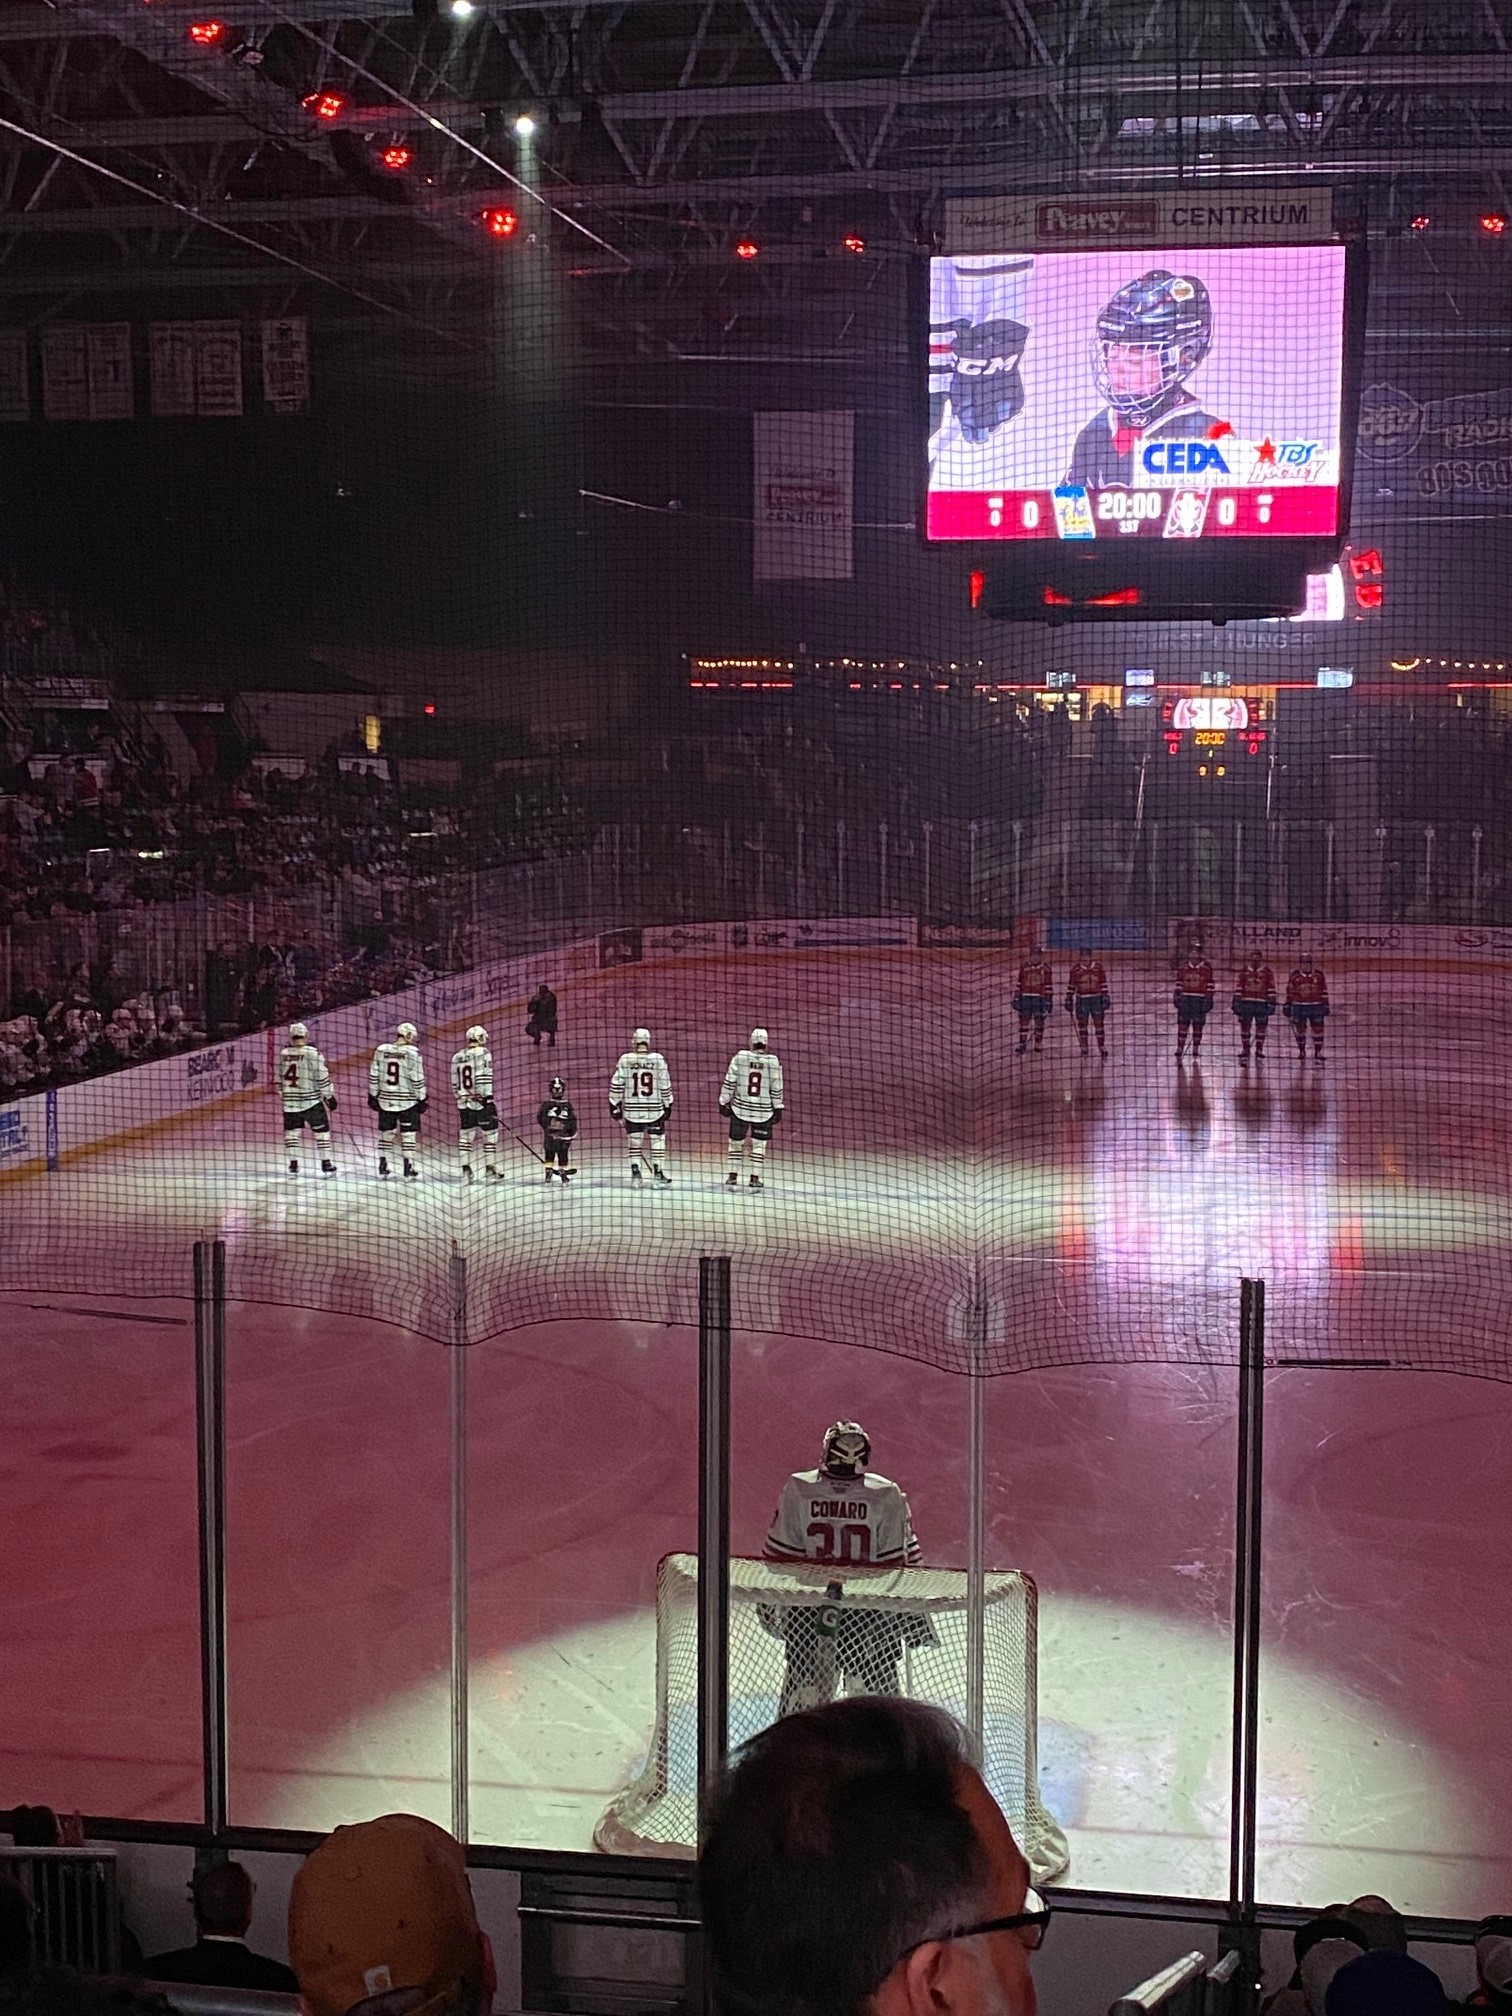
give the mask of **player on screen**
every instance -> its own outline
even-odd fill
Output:
[[[1184,1058],[1189,1037],[1193,1061],[1200,1055],[1206,1018],[1213,1007],[1215,981],[1213,969],[1200,942],[1193,945],[1176,969],[1173,999],[1177,1017],[1177,1035],[1176,1060],[1180,1063]]]
[[[775,1562],[825,1564],[839,1571],[829,1586],[832,1606],[761,1605],[759,1615],[764,1627],[786,1640],[786,1667],[778,1714],[787,1714],[832,1698],[836,1677],[843,1674],[854,1692],[898,1694],[898,1664],[903,1647],[934,1643],[934,1632],[925,1617],[864,1607],[864,1585],[853,1585],[847,1604],[844,1570],[917,1565],[920,1556],[907,1498],[897,1484],[868,1469],[872,1445],[856,1422],[838,1422],[825,1433],[820,1467],[792,1474],[785,1483],[763,1551]]]
[[[1276,986],[1272,967],[1252,954],[1242,964],[1236,979],[1231,1006],[1240,1026],[1239,1064],[1246,1067],[1250,1061],[1252,1041],[1255,1060],[1263,1059],[1268,1022],[1276,1007]]]
[[[467,1030],[464,1047],[453,1054],[451,1065],[452,1088],[458,1109],[459,1145],[463,1180],[470,1184],[476,1179],[473,1164],[475,1145],[482,1142],[485,1173],[491,1179],[500,1180],[497,1158],[499,1119],[494,1097],[493,1062],[486,1031],[479,1025]]]
[[[297,1021],[289,1029],[288,1043],[281,1049],[278,1065],[278,1081],[282,1103],[285,1145],[288,1152],[288,1175],[298,1177],[300,1168],[298,1156],[303,1127],[308,1126],[321,1150],[321,1172],[328,1177],[337,1174],[332,1154],[329,1115],[338,1103],[325,1057],[310,1041],[306,1024]]]
[[[1312,1055],[1321,1062],[1324,1055],[1324,1025],[1331,1011],[1326,978],[1310,952],[1304,952],[1298,967],[1289,975],[1284,1012],[1291,1024],[1299,1058],[1306,1058],[1309,1030],[1312,1038]]]
[[[985,444],[1022,410],[1025,395],[1019,368],[1029,334],[1025,303],[1035,260],[1023,254],[994,254],[935,261],[932,277],[929,377],[930,408],[929,427],[931,461],[944,441],[947,424],[952,418],[962,438],[973,447]]]
[[[565,1186],[576,1171],[571,1161],[571,1145],[578,1132],[578,1117],[567,1095],[565,1082],[559,1077],[551,1079],[547,1098],[537,1111],[537,1123],[543,1134],[543,1159],[545,1163],[545,1181],[549,1185],[555,1174]]]
[[[739,1165],[749,1136],[753,1163],[748,1180],[750,1189],[759,1190],[764,1186],[761,1173],[774,1127],[782,1121],[784,1106],[784,1083],[780,1061],[770,1052],[768,1031],[762,1026],[752,1029],[747,1047],[738,1050],[730,1061],[720,1093],[719,1111],[729,1124],[727,1188],[740,1187]]]
[[[1016,1055],[1025,1055],[1032,1032],[1034,1051],[1042,1050],[1046,1022],[1053,1010],[1054,988],[1052,965],[1037,944],[1019,970],[1016,989],[1011,1004],[1019,1022],[1019,1038]]]
[[[1066,1010],[1074,1015],[1080,1053],[1084,1058],[1090,1054],[1090,1036],[1094,1031],[1099,1058],[1107,1058],[1104,1019],[1111,1003],[1106,970],[1102,962],[1094,958],[1090,948],[1081,948],[1069,974],[1065,1004]]]
[[[632,1048],[620,1057],[611,1080],[609,1099],[611,1119],[623,1123],[629,1147],[630,1182],[635,1186],[643,1181],[643,1163],[649,1163],[656,1185],[669,1185],[671,1180],[665,1168],[666,1126],[674,1100],[666,1058],[652,1048],[649,1031],[643,1027],[633,1031]]]
[[[419,1132],[427,1101],[424,1065],[417,1047],[417,1029],[406,1021],[398,1026],[394,1040],[377,1045],[370,1068],[369,1107],[378,1115],[379,1145],[378,1175],[386,1178],[390,1173],[387,1151],[392,1134],[398,1132],[402,1153],[403,1176],[412,1181],[419,1178]]]
[[[1212,307],[1203,281],[1157,268],[1117,290],[1099,314],[1091,343],[1092,376],[1104,408],[1080,430],[1065,481],[1091,489],[1133,485],[1139,478],[1137,451],[1151,440],[1221,439],[1232,431],[1225,422],[1203,409],[1185,382],[1206,357],[1212,340]]]

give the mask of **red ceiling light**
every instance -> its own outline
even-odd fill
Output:
[[[1425,214],[1413,215],[1410,221],[1410,229],[1416,233],[1424,232],[1431,228],[1433,219]]]
[[[512,210],[505,208],[491,208],[479,211],[477,222],[495,238],[506,239],[514,235],[518,227],[518,217]]]
[[[190,22],[187,33],[190,41],[200,48],[212,48],[220,44],[227,34],[226,24],[222,21],[212,18]]]
[[[412,151],[406,146],[396,144],[384,148],[379,157],[383,167],[393,172],[403,171],[411,165],[413,158]]]
[[[329,121],[337,119],[346,108],[347,100],[342,93],[331,91],[318,91],[305,96],[301,102],[304,108],[318,118]]]
[[[1044,606],[1063,607],[1073,607],[1073,597],[1047,585],[1042,589],[1042,601]]]
[[[863,255],[866,250],[866,240],[857,233],[847,233],[842,240],[843,248],[855,255]]]
[[[1503,213],[1486,213],[1481,215],[1478,221],[1481,232],[1489,236],[1500,236],[1506,233],[1508,220]]]
[[[760,247],[754,240],[742,239],[736,243],[734,250],[736,258],[746,261],[753,260],[759,256]]]
[[[985,572],[973,569],[968,575],[968,586],[970,607],[975,610],[981,606],[986,586]]]

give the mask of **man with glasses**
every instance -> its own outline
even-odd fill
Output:
[[[783,1718],[743,1747],[709,1795],[699,1869],[707,1955],[722,2016],[1036,2016],[1029,1955],[1042,1941],[1050,1913],[1028,1883],[1028,1868],[1000,1809],[970,1760],[967,1734],[942,1711],[902,1697],[856,1697]]]

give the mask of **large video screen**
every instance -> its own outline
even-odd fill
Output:
[[[928,489],[924,529],[931,540],[1321,538],[1339,532],[1346,254],[1341,245],[1283,245],[1245,248],[981,254],[932,258],[930,265]]]

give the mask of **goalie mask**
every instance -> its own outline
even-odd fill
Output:
[[[478,1047],[486,1047],[487,1039],[487,1032],[480,1026],[475,1025],[467,1030],[465,1039],[468,1045]]]
[[[396,1032],[396,1039],[401,1043],[413,1044],[417,1041],[418,1032],[415,1026],[407,1021],[399,1025]]]
[[[870,1459],[871,1447],[869,1439],[858,1423],[843,1421],[835,1424],[827,1432],[824,1439],[822,1467],[826,1474],[838,1478],[858,1478],[864,1474]]]
[[[289,1039],[291,1043],[302,1043],[307,1041],[309,1034],[307,1026],[301,1022],[297,1022],[289,1026]]]
[[[565,1096],[566,1088],[563,1080],[558,1077],[550,1081],[549,1096],[552,1100],[562,1100]]]

